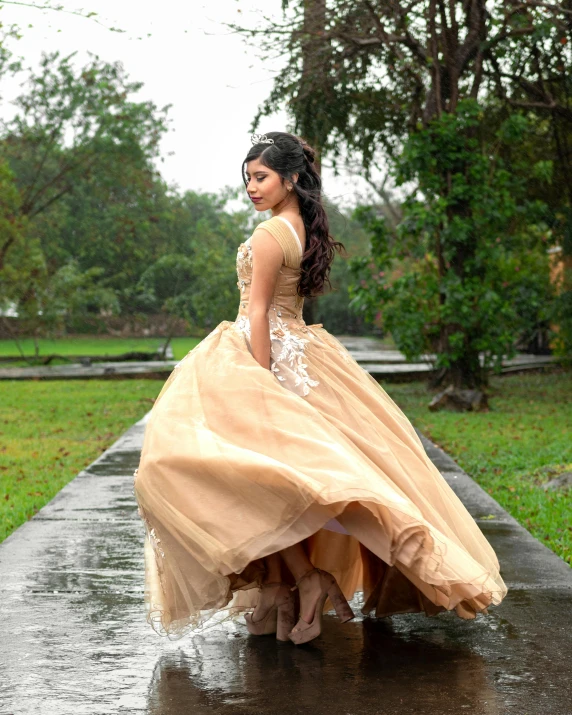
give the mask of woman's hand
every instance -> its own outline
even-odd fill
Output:
[[[270,369],[270,350],[271,346],[268,313],[274,294],[279,272],[283,262],[284,255],[281,247],[271,234],[266,230],[258,229],[251,239],[253,262],[253,270],[248,313],[250,325],[252,355],[263,368]]]

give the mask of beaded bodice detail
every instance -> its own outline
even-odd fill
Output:
[[[282,265],[279,275],[272,303],[271,310],[277,316],[289,321],[293,320],[303,323],[302,315],[304,299],[297,294],[297,287],[300,276],[300,270],[286,267],[286,265]],[[239,316],[248,314],[248,307],[252,274],[252,247],[249,239],[239,246],[237,258],[237,285],[240,291],[240,297]]]
[[[311,378],[306,371],[305,352],[309,342],[308,335],[309,330],[304,321],[302,315],[304,299],[297,293],[302,253],[301,245],[291,225],[277,217],[262,223],[256,228],[265,228],[277,239],[284,251],[284,261],[279,273],[274,295],[268,314],[271,340],[271,370],[284,386],[301,395],[307,395],[311,388],[319,383]],[[252,255],[251,238],[239,245],[236,264],[237,270],[237,283],[240,293],[240,302],[235,327],[250,342],[250,328],[248,316],[248,310],[252,277]]]

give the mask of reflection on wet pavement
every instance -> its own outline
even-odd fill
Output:
[[[220,635],[193,639],[192,646],[162,657],[155,668],[149,695],[149,715],[174,715],[184,712],[185,707],[195,715],[278,713],[285,715],[301,713],[331,714],[344,713],[420,713],[424,712],[457,713],[467,709],[474,713],[498,713],[497,693],[487,682],[483,658],[442,638],[430,638],[394,631],[389,623],[376,623],[370,620],[340,627],[333,618],[328,620],[324,635],[318,643],[304,648],[278,645],[269,638],[236,638]]]
[[[0,713],[18,715],[138,715],[301,715],[450,715],[469,712],[473,715],[570,715],[569,632],[572,597],[572,571],[511,520],[460,471],[454,471],[455,486],[474,514],[496,514],[483,525],[505,568],[511,592],[501,607],[468,623],[449,613],[431,619],[417,614],[382,620],[362,619],[343,625],[327,616],[322,638],[304,647],[276,643],[272,637],[250,637],[239,618],[173,643],[158,637],[145,622],[143,600],[143,530],[137,518],[132,490],[132,473],[143,432],[140,424],[118,445],[66,487],[41,513],[0,546],[0,601],[3,643],[0,652]],[[444,455],[438,455],[449,479],[453,472]]]

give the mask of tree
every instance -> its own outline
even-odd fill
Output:
[[[209,221],[194,212],[190,214],[183,210],[181,218],[187,218],[184,242],[178,246],[181,253],[164,253],[144,271],[136,287],[134,298],[151,310],[162,311],[171,318],[167,329],[167,344],[172,336],[176,321],[181,318],[187,321],[190,330],[196,333],[210,330],[218,323],[226,319],[232,319],[236,313],[238,301],[235,264],[237,245],[245,238],[240,215],[234,216],[226,213],[220,205],[215,226],[209,226]],[[187,206],[202,203],[210,209],[215,204],[214,197],[192,195],[189,191],[180,202]],[[230,233],[225,235],[225,224]]]
[[[20,196],[14,180],[14,176],[7,163],[0,158],[0,273],[6,269],[8,253],[12,247],[19,244],[22,240],[25,221],[20,213]]]
[[[21,200],[12,172],[7,164],[0,155],[0,309],[7,310],[16,297],[14,289],[23,273],[30,273],[38,264],[38,257],[35,251],[27,252],[25,248],[25,240],[26,220],[19,211]]]
[[[539,3],[532,0],[503,2],[426,0],[412,0],[407,4],[384,0],[335,0],[326,7],[325,32],[312,38],[321,45],[322,66],[310,86],[303,74],[303,52],[308,33],[302,0],[285,2],[286,22],[248,31],[259,42],[262,54],[284,50],[288,59],[259,115],[270,114],[279,103],[286,103],[297,129],[302,127],[301,90],[319,110],[325,150],[336,159],[343,155],[360,156],[367,173],[377,164],[380,156],[395,164],[401,162],[402,173],[420,193],[430,187],[429,204],[438,208],[439,226],[426,214],[427,232],[432,238],[431,253],[437,263],[441,285],[460,284],[468,302],[462,308],[470,311],[471,285],[479,281],[483,269],[479,266],[476,227],[490,236],[499,228],[499,217],[480,215],[477,204],[454,195],[459,185],[461,192],[475,167],[470,149],[490,145],[477,141],[479,130],[493,136],[514,108],[555,114],[567,122],[571,107],[560,81],[563,66],[570,66],[570,39],[572,11],[568,4]],[[484,377],[474,353],[475,343],[455,317],[458,306],[449,290],[442,290],[438,350],[442,353],[443,379],[461,385],[482,384]],[[413,162],[401,153],[413,150],[417,133],[428,141],[430,133],[446,126],[447,115],[456,116],[463,100],[479,102],[484,119],[477,123],[459,120],[457,130],[463,131],[454,167],[432,155],[436,163],[432,171]],[[451,227],[475,227],[460,240],[453,240]],[[416,286],[429,289],[430,274],[420,273]],[[494,159],[485,157],[489,168],[495,175]]]
[[[26,84],[26,91],[15,100],[17,114],[2,126],[3,134],[2,147],[15,173],[22,198],[21,212],[32,219],[71,191],[79,178],[87,178],[112,168],[116,173],[112,180],[118,187],[121,183],[121,173],[126,166],[130,169],[135,166],[149,170],[151,161],[158,156],[160,139],[167,129],[166,118],[168,107],[159,110],[152,102],[136,102],[130,97],[141,89],[142,83],[130,82],[120,63],[109,64],[94,57],[88,65],[80,69],[75,67],[73,54],[67,57],[52,53],[43,56],[38,74],[31,72]]]
[[[482,115],[476,101],[463,100],[455,114],[444,114],[407,140],[397,168],[398,184],[417,178],[423,198],[410,197],[403,206],[404,217],[398,229],[398,240],[391,241],[385,221],[362,209],[359,216],[373,234],[371,256],[355,260],[353,265],[357,280],[353,289],[354,305],[371,317],[381,308],[383,326],[392,333],[398,347],[411,359],[426,353],[436,353],[437,383],[444,379],[457,386],[483,387],[491,367],[500,368],[502,358],[514,354],[515,339],[531,326],[548,319],[552,296],[545,242],[547,228],[541,224],[545,208],[541,202],[527,200],[523,173],[502,161],[502,150],[512,143],[518,145],[529,126],[518,114],[505,121],[495,136],[495,144],[489,143],[481,130]]]
[[[62,295],[69,296],[69,308],[82,312],[71,291],[56,293],[53,286],[72,285],[71,274],[83,269],[92,294],[91,303],[96,304],[94,296],[99,290],[101,307],[118,306],[105,292],[115,288],[106,275],[108,267],[128,269],[131,255],[145,253],[141,242],[149,238],[157,190],[162,196],[166,189],[157,179],[153,161],[158,156],[160,138],[166,130],[166,108],[159,110],[152,103],[134,101],[133,96],[141,87],[140,83],[130,82],[120,64],[109,64],[94,58],[82,69],[75,68],[72,56],[63,58],[57,53],[44,56],[38,73],[30,73],[25,89],[16,101],[17,114],[1,127],[0,154],[9,165],[18,196],[17,219],[27,229],[20,232],[19,241],[5,232],[1,247],[0,284],[3,300],[17,303],[19,314],[33,320],[37,333],[43,325],[47,331],[62,321],[55,321],[46,301],[58,297],[56,313],[70,316],[61,306]],[[93,234],[96,223],[99,231],[106,225],[109,241],[101,241],[101,233]],[[87,286],[76,281],[77,291],[86,293]],[[90,212],[97,215],[97,221],[86,219]],[[91,250],[91,260],[85,260],[88,244]],[[136,284],[140,271],[130,281]]]
[[[102,312],[111,313],[117,311],[117,301],[114,293],[100,284],[97,280],[101,273],[97,268],[86,271],[80,270],[76,261],[70,261],[52,273],[39,272],[37,278],[30,283],[29,296],[19,304],[19,318],[26,327],[26,332],[35,339],[35,358],[39,357],[39,345],[37,338],[47,334],[52,335],[63,331],[71,322],[84,321],[89,316],[98,315]]]
[[[332,234],[345,245],[346,255],[336,255],[330,275],[331,289],[321,296],[316,303],[314,318],[315,322],[323,323],[329,331],[338,334],[359,334],[363,335],[375,331],[376,327],[364,321],[364,313],[351,308],[349,291],[353,278],[350,268],[352,259],[366,253],[369,247],[369,234],[358,221],[342,212],[328,202],[326,206]]]

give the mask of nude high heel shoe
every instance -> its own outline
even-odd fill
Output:
[[[354,618],[354,614],[333,575],[319,569],[315,568],[305,574],[296,584],[296,589],[302,581],[314,573],[319,574],[320,579],[321,593],[316,604],[313,620],[309,623],[300,617],[295,627],[289,634],[290,640],[297,645],[307,643],[321,634],[323,610],[325,601],[329,597],[341,622],[346,622]]]
[[[295,623],[295,614],[294,599],[289,586],[283,583],[270,583],[261,585],[259,601],[253,613],[245,615],[248,631],[253,635],[267,635],[276,633],[276,639],[280,641],[288,641],[289,634]],[[270,593],[266,604],[263,594],[267,592],[271,589],[275,590],[274,597],[270,601]],[[257,612],[262,610],[262,614]]]

